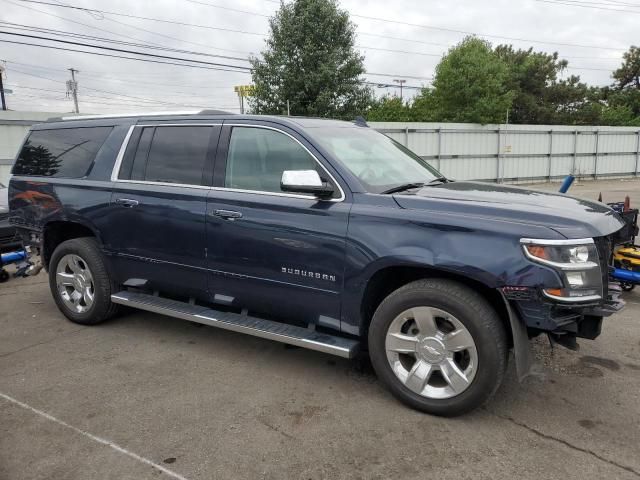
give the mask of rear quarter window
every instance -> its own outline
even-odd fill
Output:
[[[31,131],[23,147],[12,171],[12,175],[40,176],[74,178],[84,177],[89,173],[97,153],[110,133],[113,127],[86,127],[82,128],[71,128]]]

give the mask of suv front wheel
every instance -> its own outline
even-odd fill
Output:
[[[49,278],[50,288],[56,303],[61,312],[73,322],[85,325],[93,325],[101,322],[113,316],[118,311],[118,305],[112,303],[110,299],[116,288],[111,280],[98,245],[95,239],[90,237],[83,237],[69,240],[61,243],[53,252],[49,266]]]
[[[435,415],[452,416],[462,414],[483,404],[493,395],[501,383],[507,364],[507,342],[505,330],[499,317],[483,297],[469,288],[457,282],[441,279],[424,279],[405,285],[388,296],[380,305],[373,316],[368,336],[370,357],[377,375],[396,397],[413,408]]]

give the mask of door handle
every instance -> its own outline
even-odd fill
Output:
[[[116,198],[115,203],[122,205],[125,207],[130,208],[137,206],[139,203],[137,200],[124,198]]]
[[[218,209],[217,209],[213,211],[213,215],[216,216],[220,217],[224,219],[231,220],[242,218],[242,213],[240,212],[228,210]]]

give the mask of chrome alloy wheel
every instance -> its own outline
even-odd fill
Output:
[[[68,254],[63,256],[57,266],[56,273],[56,283],[59,294],[66,306],[71,310],[78,313],[83,313],[89,310],[94,302],[95,288],[92,274],[86,262],[79,256],[75,254]]]
[[[431,307],[423,306],[409,309],[398,315],[391,323],[388,329],[385,341],[387,359],[396,377],[410,390],[422,396],[433,399],[445,399],[457,396],[463,392],[471,385],[478,368],[478,356],[475,343],[468,329],[455,317],[445,311]]]

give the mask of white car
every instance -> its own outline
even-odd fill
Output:
[[[4,210],[8,210],[8,189],[4,184],[0,182],[0,211]]]

